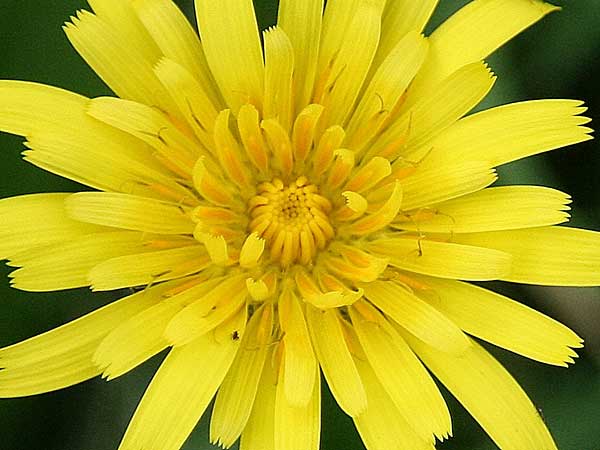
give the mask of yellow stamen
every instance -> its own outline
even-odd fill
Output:
[[[316,186],[309,183],[306,177],[301,177],[287,186],[279,179],[275,179],[271,182],[263,183],[258,186],[258,194],[249,201],[248,206],[251,219],[250,229],[255,235],[264,238],[269,249],[272,260],[279,262],[283,268],[296,262],[307,263],[311,261],[315,255],[317,248],[322,249],[334,235],[334,230],[329,221],[329,214],[332,209],[332,205],[326,198],[319,195]]]

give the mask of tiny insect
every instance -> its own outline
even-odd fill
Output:
[[[240,339],[240,336],[238,330],[234,330],[231,336],[233,341],[236,341]]]

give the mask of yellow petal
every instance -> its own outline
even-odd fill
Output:
[[[340,408],[350,416],[354,417],[363,413],[367,406],[366,394],[344,337],[342,326],[335,310],[319,310],[309,305],[307,305],[307,320],[314,348],[325,378]]]
[[[354,418],[355,425],[366,447],[370,450],[406,449],[415,450],[435,450],[433,443],[420,437],[403,418],[396,406],[382,387],[373,370],[366,361],[355,358],[355,362],[367,392],[368,406],[364,413]]]
[[[103,372],[103,376],[110,381],[126,373],[156,354],[167,348],[169,344],[163,336],[164,331],[170,319],[183,308],[182,303],[189,300],[189,296],[209,290],[216,283],[202,283],[190,289],[185,288],[192,280],[175,280],[144,289],[140,294],[148,292],[156,299],[155,304],[125,320],[117,326],[103,339],[93,355],[94,362]],[[177,292],[182,289],[186,290],[181,294],[173,297],[172,292]]]
[[[76,17],[71,18],[72,22],[67,22],[63,28],[68,38],[77,51],[90,66],[119,97],[132,100],[149,105],[156,105],[172,113],[177,113],[177,109],[172,102],[153,71],[153,66],[158,60],[160,53],[151,59],[142,51],[132,45],[126,35],[132,33],[126,28],[116,27],[107,20],[86,11],[79,11]]]
[[[400,210],[403,197],[402,186],[399,181],[395,181],[393,190],[390,196],[384,204],[376,211],[364,217],[359,219],[340,231],[355,235],[366,235],[382,229],[389,225],[394,219]]]
[[[241,310],[246,312],[245,301],[248,294],[245,282],[246,275],[228,277],[219,285],[206,294],[198,298],[175,315],[168,325],[165,331],[165,336],[172,345],[179,346],[184,345],[214,329],[229,318],[237,314]]]
[[[211,0],[195,0],[195,6],[197,19],[205,54],[214,77],[229,107],[236,113],[244,103],[253,103],[260,111],[262,104],[264,77],[264,65],[260,39],[253,7],[252,0],[222,0],[218,2]]]
[[[420,74],[415,81],[410,94],[411,98],[419,98],[426,93],[431,92],[440,81],[463,65],[482,60],[513,37],[539,20],[547,14],[560,8],[537,0],[487,0],[470,2],[442,24],[430,37],[430,52],[427,60]]]
[[[362,296],[362,290],[352,291],[343,286],[329,287],[324,285],[324,291],[318,286],[312,274],[308,274],[303,270],[298,270],[295,277],[296,286],[304,302],[308,303],[320,309],[338,308],[338,307],[350,305]],[[325,260],[324,263],[328,270],[351,279],[364,277],[365,273],[370,274],[368,280],[376,278],[377,274],[372,275],[373,270],[369,266],[372,261],[368,261],[365,267],[356,268],[344,259],[333,257],[330,255],[324,255]],[[348,276],[349,271],[354,271],[355,273]]]
[[[590,119],[580,115],[587,109],[577,100],[537,100],[510,104],[486,110],[467,117],[459,121],[431,142],[433,149],[430,155],[425,159],[424,164],[438,165],[459,160],[485,160],[496,166],[543,152],[592,139],[589,134],[592,130],[584,126]]]
[[[333,257],[331,253],[323,255],[324,265],[333,273],[343,278],[357,282],[359,281],[368,282],[376,280],[384,271],[388,263],[387,258],[379,258],[370,253],[365,252],[354,246],[336,243],[331,246],[331,250],[341,255],[341,258]],[[360,288],[358,291],[346,292],[347,295],[353,299],[352,303],[362,296]],[[343,292],[345,289],[333,288],[337,291]]]
[[[179,109],[196,136],[202,143],[206,149],[210,151],[213,145],[213,135],[214,123],[218,114],[215,104],[211,99],[211,90],[194,78],[185,68],[174,61],[163,57],[154,67],[155,73]]]
[[[227,208],[223,208],[212,206],[205,206],[201,205],[192,210],[191,215],[192,220],[197,223],[204,223],[208,225],[228,224],[226,225],[234,224],[238,224],[245,221],[244,220],[243,216],[234,211]]]
[[[570,196],[554,189],[534,186],[504,186],[489,188],[420,210],[400,216],[394,225],[398,229],[424,232],[445,233],[467,233],[514,229],[552,225],[567,221],[570,216],[565,210],[571,209],[566,205],[571,202]]]
[[[325,130],[321,136],[311,159],[313,172],[315,178],[320,177],[330,167],[335,155],[335,151],[340,148],[345,137],[345,130],[340,126],[336,125]]]
[[[492,184],[497,178],[496,174],[489,163],[477,161],[469,161],[467,162],[459,162],[439,166],[418,168],[416,173],[402,180],[403,196],[402,209],[405,211],[424,207],[445,201],[477,191]]]
[[[290,375],[292,371],[280,370],[275,403],[275,420],[274,441],[276,450],[319,450],[321,421],[321,398],[320,373],[315,365],[312,375],[311,386],[313,386],[309,400],[305,405],[299,406],[291,403],[286,392],[286,376]]]
[[[123,2],[119,0],[89,0],[89,4],[97,16],[119,32],[122,38],[122,42],[127,42],[129,46],[139,53],[151,63],[155,62],[161,55],[161,51],[154,40],[143,26],[132,7],[134,2]]]
[[[284,333],[283,338],[284,357],[281,371],[284,372],[283,378],[285,383],[284,390],[286,397],[286,403],[298,407],[307,405],[313,395],[315,375],[318,366],[311,342],[304,315],[299,302],[292,290],[287,289],[281,294],[278,305],[279,317],[281,329]]]
[[[246,278],[246,287],[250,296],[253,300],[257,302],[261,302],[269,297],[270,295],[269,289],[265,282],[261,280],[255,280],[252,278]]]
[[[241,267],[248,268],[255,266],[260,258],[264,250],[265,244],[265,240],[260,238],[256,233],[251,233],[247,238],[244,243],[241,250],[240,254],[239,263]]]
[[[428,47],[427,40],[416,32],[411,32],[395,45],[389,54],[377,69],[352,116],[346,128],[349,138],[349,147],[358,151],[378,133],[414,77],[418,71],[427,53]]]
[[[354,172],[345,186],[345,189],[362,193],[370,189],[392,173],[391,165],[388,159],[380,157],[374,157],[361,164]]]
[[[131,101],[109,97],[100,97],[90,101],[88,112],[91,116],[99,120],[140,138],[154,148],[163,156],[173,163],[184,177],[189,177],[198,156],[204,154],[198,145],[188,138],[176,128],[167,115],[158,111],[150,106]]]
[[[301,168],[313,147],[318,123],[323,110],[323,106],[316,104],[310,104],[303,109],[298,115],[294,123],[292,137],[292,142],[294,149],[294,156],[297,163]]]
[[[463,66],[444,79],[435,90],[421,97],[409,108],[404,112],[402,116],[391,125],[373,145],[374,149],[383,148],[400,137],[406,136],[405,149],[401,155],[407,159],[418,160],[412,154],[416,152],[419,158],[428,153],[431,147],[430,140],[450,126],[476,106],[485,97],[492,87],[496,78],[484,63],[477,62]],[[424,146],[426,147],[420,153],[419,150]]]
[[[143,197],[117,193],[93,192],[83,192],[69,196],[65,203],[66,210],[69,216],[79,221],[113,227],[159,234],[190,234],[194,228],[194,224],[183,208],[173,203],[163,202]]]
[[[390,53],[400,40],[406,36],[409,32],[414,31],[421,33],[425,27],[439,0],[423,0],[416,2],[412,0],[395,0],[393,1],[388,1],[384,10],[382,21],[382,35],[376,56],[374,61],[374,65],[378,66]]]
[[[67,216],[64,205],[65,199],[72,194],[64,193],[51,193],[49,194],[33,194],[7,198],[0,200],[0,259],[6,259],[19,252],[50,244],[68,241],[95,232],[110,231],[103,227],[76,221]]]
[[[511,271],[500,278],[509,281],[523,283],[556,286],[596,286],[600,284],[600,233],[581,229],[562,227],[542,227],[530,229],[456,235],[456,242],[472,245],[478,245],[508,253],[512,256]]]
[[[194,186],[199,194],[211,203],[215,205],[225,206],[229,208],[239,202],[238,196],[234,196],[235,187],[232,183],[224,182],[221,178],[216,176],[209,168],[210,166],[205,158],[199,158],[195,165],[193,172],[193,178]]]
[[[330,64],[334,58],[339,49],[343,44],[346,32],[354,16],[354,14],[359,4],[360,0],[332,0],[327,2],[323,16],[322,22],[321,39],[319,50],[317,81]]]
[[[455,243],[443,242],[413,238],[391,238],[375,240],[367,244],[366,249],[374,254],[387,257],[390,265],[409,271],[443,278],[458,279],[473,281],[485,281],[499,279],[507,276],[511,271],[514,258],[507,251],[501,251],[474,244],[463,245]]]
[[[60,175],[101,190],[134,193],[149,193],[143,185],[157,182],[169,184],[168,172],[152,156],[145,145],[136,138],[98,121],[87,115],[88,98],[66,91],[35,83],[7,80],[1,80],[0,85],[0,130],[28,137],[27,146],[33,150],[24,151],[25,159],[40,167]]]
[[[278,21],[278,26],[282,28],[290,40],[293,48],[295,65],[294,84],[295,111],[299,111],[310,102],[316,74],[318,55],[321,33],[322,17],[324,5],[324,0],[309,0],[300,2],[293,0],[281,0],[279,4]]]
[[[243,431],[240,442],[240,450],[281,450],[275,444],[274,440],[275,432],[275,407],[278,378],[278,368],[274,366],[273,351],[269,351],[259,384],[251,415],[246,426]]]
[[[131,3],[137,15],[160,49],[163,55],[183,67],[196,79],[199,84],[205,88],[211,102],[217,107],[221,108],[223,104],[217,92],[217,88],[214,82],[198,36],[188,20],[175,3],[168,0],[132,0]]]
[[[114,328],[131,317],[152,306],[160,297],[160,290],[151,289],[121,299],[62,326],[8,347],[0,349],[0,397],[17,397],[37,394],[60,389],[99,375],[102,370],[94,364],[92,356],[101,340]]]
[[[294,49],[286,33],[281,28],[275,27],[264,32],[265,59],[265,84],[263,117],[267,119],[276,118],[286,130],[290,129],[294,109],[293,84],[293,78],[294,70],[297,70],[294,59]]]
[[[505,369],[490,355],[474,341],[467,351],[459,356],[452,355],[436,350],[406,334],[406,338],[419,357],[434,374],[462,404],[479,423],[497,445],[504,450],[557,450],[553,440],[537,410],[517,383]]]
[[[574,362],[572,358],[577,356],[571,348],[581,348],[583,341],[573,331],[556,321],[520,303],[488,290],[470,284],[447,280],[428,278],[423,281],[436,292],[430,296],[421,296],[470,334],[522,355],[545,363],[563,366]]]
[[[313,101],[326,107],[323,117],[322,126],[343,125],[348,117],[368,72],[379,41],[381,22],[381,7],[374,1],[360,1],[354,11],[346,28],[330,31],[339,34],[343,34],[343,38],[325,65],[326,69],[319,75]],[[327,34],[325,34],[323,45],[327,44]]]
[[[264,132],[271,149],[271,161],[273,166],[277,169],[283,172],[284,176],[289,176],[293,168],[293,151],[290,139],[289,134],[277,120],[273,119],[266,119],[261,122],[261,127]]]
[[[235,359],[217,394],[210,422],[210,441],[225,448],[231,447],[241,434],[250,416],[268,351],[268,347],[271,337],[273,317],[271,305],[266,305],[255,313],[249,321],[246,331]]]
[[[260,170],[262,174],[266,175],[269,164],[269,156],[263,135],[259,124],[260,116],[258,110],[251,104],[245,104],[240,108],[237,118],[237,123],[241,139],[248,157],[254,166]],[[272,113],[267,114],[267,110],[272,106],[271,103],[277,100],[276,96],[265,95],[265,115],[269,115],[272,118],[277,116],[277,111],[273,109]],[[268,80],[266,86],[270,85]]]
[[[359,291],[353,291],[349,293],[345,293],[337,291],[331,291],[311,297],[303,298],[305,302],[309,303],[315,307],[321,309],[338,308],[351,305],[362,296],[362,291],[358,290]]]
[[[351,191],[346,191],[342,193],[342,195],[346,201],[345,205],[351,210],[356,213],[362,214],[367,210],[368,204],[367,200],[359,194]]]
[[[240,341],[230,339],[217,340],[212,333],[200,338],[185,346],[172,349],[157,372],[145,393],[136,411],[118,450],[137,450],[141,448],[149,450],[179,450],[207,407],[229,369],[237,352]],[[245,325],[245,315],[240,313],[231,321],[223,325],[221,331],[230,336],[232,328],[237,330],[242,337]]]
[[[199,296],[204,295],[221,282],[223,278],[215,278],[202,282],[192,278],[188,280],[179,280],[163,283],[156,286],[144,289],[143,293],[150,292],[157,300],[155,304],[125,320],[111,331],[101,342],[93,356],[94,363],[103,370],[103,376],[110,380],[119,377],[154,355],[167,348],[170,344],[164,337],[164,332],[170,320],[189,303],[193,301]]]
[[[156,251],[149,251],[152,247],[145,247],[146,253],[132,254],[124,256],[110,258],[103,258],[104,261],[96,265],[89,271],[88,278],[94,290],[104,291],[128,287],[148,285],[154,283],[183,277],[202,270],[208,266],[210,261],[204,249],[199,245],[187,245],[182,247]],[[132,242],[140,242],[139,236],[137,240]]]
[[[368,207],[368,201],[361,195],[355,192],[349,191],[343,191],[341,194],[345,201],[343,206],[338,208],[335,212],[336,219],[340,221],[351,221],[360,218],[366,211]]]
[[[347,180],[353,169],[355,164],[355,153],[347,149],[340,148],[331,153],[334,156],[332,165],[331,165],[325,187],[331,190],[333,190],[339,187]]]
[[[246,191],[252,186],[252,173],[247,166],[245,156],[237,140],[232,133],[229,124],[230,110],[223,110],[218,115],[215,123],[214,134],[214,144],[221,166],[231,181],[243,190],[243,195],[247,195]]]
[[[109,232],[86,235],[65,243],[58,243],[18,253],[12,257],[8,264],[13,267],[21,267],[10,274],[12,285],[18,289],[36,292],[68,289],[90,285],[90,279],[87,274],[93,267],[102,262],[119,256],[139,253],[147,250],[142,243],[142,234],[134,232]]]
[[[387,281],[377,281],[370,283],[364,284],[365,297],[392,319],[412,334],[444,352],[459,354],[465,351],[469,344],[468,339],[455,324],[434,308],[400,285]]]
[[[195,239],[203,244],[212,263],[215,265],[225,266],[229,260],[229,256],[227,243],[222,235],[213,235],[199,230],[203,228],[203,224],[198,224],[194,233]]]
[[[2,108],[0,112],[0,126],[2,131],[23,136],[29,135],[53,126],[56,128],[61,122],[65,132],[78,130],[85,131],[88,127],[99,133],[108,132],[108,127],[98,124],[90,118],[85,119],[85,106],[87,98],[65,90],[37,83],[12,80],[2,80],[0,84],[0,95]]]
[[[353,325],[365,354],[378,379],[394,403],[400,414],[423,440],[432,441],[434,435],[441,440],[451,435],[451,424],[449,412],[444,400],[432,379],[402,338],[382,315],[373,307],[363,300],[349,310]]]

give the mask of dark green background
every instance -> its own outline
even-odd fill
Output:
[[[578,363],[568,370],[537,364],[495,348],[490,349],[519,380],[541,411],[562,450],[600,450],[600,295],[597,289],[566,289],[524,288],[497,283],[494,287],[563,321],[585,338],[587,345]],[[600,2],[596,0],[579,0],[571,2],[558,1],[564,8],[521,35],[489,59],[499,79],[485,106],[536,98],[574,98],[586,100],[590,108],[588,115],[599,117]],[[130,416],[163,355],[109,384],[97,379],[58,392],[21,399],[0,400],[0,450],[116,450]],[[0,16],[0,78],[31,80],[62,87],[90,96],[106,95],[110,92],[71,48],[60,27],[77,8],[88,8],[83,0],[3,0]],[[600,226],[600,206],[598,201],[600,160],[598,143],[592,141],[572,148],[560,150],[501,168],[501,183],[541,184],[556,187],[572,194],[575,202],[573,224],[599,230]],[[32,294],[10,290],[6,276],[10,270],[1,265],[0,273],[0,346],[8,345],[61,324],[116,298],[118,294],[92,294],[85,290],[43,294]],[[79,190],[81,186],[44,172],[21,161],[22,138],[2,134],[0,138],[0,193],[2,197],[28,193]],[[337,409],[330,395],[324,395],[322,450],[359,450],[363,448],[350,420]],[[490,450],[495,448],[476,423],[448,396],[453,415],[455,438],[438,447],[445,450]],[[274,24],[276,16],[276,0],[256,0],[261,28]],[[183,448],[201,450],[213,448],[207,444],[207,422],[205,418]],[[442,0],[431,25],[437,24],[466,1]],[[179,0],[178,4],[193,18],[191,0]]]

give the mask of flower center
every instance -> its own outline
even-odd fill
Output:
[[[264,238],[272,259],[279,262],[283,268],[295,263],[307,264],[311,262],[319,249],[323,249],[334,235],[334,230],[329,221],[329,214],[332,208],[331,202],[319,194],[317,186],[309,183],[306,177],[302,176],[287,186],[279,178],[258,185],[258,194],[250,199],[248,206],[251,219],[249,227],[251,231]]]

